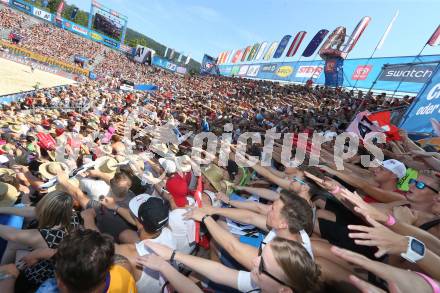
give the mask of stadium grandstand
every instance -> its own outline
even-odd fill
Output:
[[[311,34],[296,25],[297,33],[289,35],[281,25],[291,3],[257,9],[245,17],[231,19],[234,13],[216,4],[201,5],[194,0],[183,3],[170,1],[91,1],[89,6],[78,0],[0,0],[0,293],[75,293],[250,292],[279,293],[308,292],[440,292],[440,103],[440,54],[440,26],[427,28],[433,21],[425,17],[428,35],[418,55],[376,57],[391,35],[404,27],[405,37],[413,42],[426,36],[414,34],[423,24],[409,28],[398,19],[421,8],[426,13],[440,10],[435,2],[429,10],[418,3],[362,1],[371,16],[342,15],[340,8],[325,4],[328,11],[315,21],[338,23],[335,29],[320,29]],[[144,36],[144,32],[159,35],[158,39],[199,51],[190,55]],[[372,50],[363,48],[371,27],[382,30]],[[302,0],[298,22],[317,12]],[[384,18],[384,11],[397,8],[393,18],[375,27],[374,19]],[[278,24],[260,28],[259,14],[271,19],[273,12]],[[340,20],[359,21],[351,33]],[[223,1],[241,11],[243,3]],[[350,1],[344,0],[347,10],[356,11]],[[256,40],[263,33],[274,41]],[[281,29],[284,37],[276,40]]]

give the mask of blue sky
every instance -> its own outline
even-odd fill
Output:
[[[301,52],[317,31],[324,28],[331,31],[338,26],[345,26],[350,34],[363,16],[371,16],[372,20],[356,46],[350,54],[348,58],[369,57],[395,13],[397,9],[401,12],[381,50],[376,52],[375,56],[397,56],[416,55],[420,50],[440,23],[440,0],[285,0],[223,0],[219,1],[185,0],[100,0],[101,3],[128,16],[130,27],[149,36],[165,45],[186,53],[190,52],[195,59],[200,61],[205,53],[216,56],[223,51],[240,48],[262,41],[278,41],[286,34],[293,34],[304,29],[308,34],[299,51]],[[81,8],[88,11],[90,7],[90,0],[66,0],[70,4],[75,4]],[[440,54],[440,47],[428,47],[423,52],[423,54]]]

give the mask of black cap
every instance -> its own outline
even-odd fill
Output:
[[[138,217],[143,226],[145,231],[149,233],[154,233],[160,231],[163,227],[167,225],[169,216],[169,204],[161,198],[157,197],[150,197],[147,201],[141,204],[138,211]]]

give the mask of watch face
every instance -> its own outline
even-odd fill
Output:
[[[415,239],[414,238],[411,242],[411,250],[412,250],[418,254],[420,255],[424,255],[425,251],[425,247],[423,243]]]

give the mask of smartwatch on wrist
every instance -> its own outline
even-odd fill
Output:
[[[417,239],[409,236],[405,236],[408,240],[408,244],[407,251],[401,254],[402,257],[410,262],[415,263],[420,260],[425,256],[425,251],[426,251],[424,243]]]

